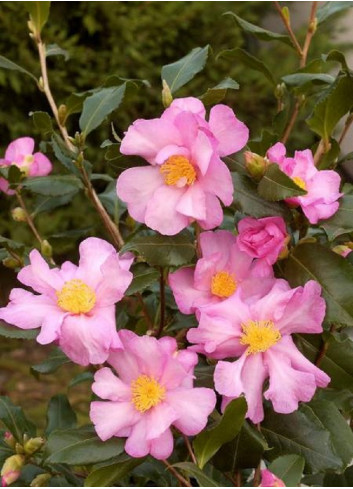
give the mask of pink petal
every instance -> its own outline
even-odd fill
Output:
[[[96,293],[97,303],[100,306],[108,306],[114,304],[122,299],[133,278],[133,275],[130,271],[122,269],[120,265],[121,261],[118,256],[115,254],[110,256],[106,260],[101,267],[101,271],[102,277],[96,288]]]
[[[163,370],[165,358],[156,338],[149,336],[136,336],[129,341],[128,350],[136,357],[139,368],[139,373],[144,375],[153,376],[157,381],[161,377]]]
[[[157,155],[155,159],[155,160],[158,165],[162,165],[169,157],[176,155],[185,156],[188,160],[190,157],[190,151],[186,148],[181,146],[173,145],[169,145],[167,146],[162,148]]]
[[[60,336],[61,330],[61,326],[67,315],[67,313],[64,313],[60,308],[54,307],[43,319],[40,332],[36,339],[37,342],[44,345],[57,341]]]
[[[113,401],[131,401],[131,388],[117,377],[115,376],[110,368],[105,367],[99,370],[95,373],[94,380],[92,387],[93,392],[98,396],[103,399]]]
[[[249,137],[249,130],[243,122],[239,121],[230,107],[219,103],[210,110],[209,124],[213,133],[219,142],[218,152],[220,156],[225,156],[237,152],[245,146]]]
[[[119,253],[118,255],[120,267],[124,270],[129,270],[135,259],[135,258],[134,254],[130,252],[128,252],[121,254]]]
[[[194,272],[194,285],[197,289],[208,293],[204,298],[208,298],[208,302],[213,302],[213,296],[211,293],[212,277],[219,271],[226,269],[226,263],[224,263],[227,258],[227,256],[222,255],[221,251],[213,255],[206,258],[202,258],[198,260]]]
[[[60,290],[64,283],[57,268],[51,270],[46,262],[37,250],[32,250],[29,255],[30,263],[31,264],[21,269],[17,277],[19,281],[35,290],[37,292],[48,295],[56,301],[55,290]]]
[[[149,454],[150,450],[151,442],[147,440],[147,431],[148,429],[146,416],[141,416],[139,422],[134,425],[128,438],[125,444],[125,450],[127,454],[133,457],[138,458],[143,457]]]
[[[330,204],[320,203],[311,204],[307,206],[301,203],[302,209],[305,215],[311,224],[317,224],[319,220],[326,219],[332,216],[338,211],[339,207],[339,202],[335,202]]]
[[[277,326],[278,321],[282,319],[286,307],[295,292],[286,281],[278,279],[273,282],[273,287],[268,293],[255,303],[251,305],[252,319],[257,320],[273,320]]]
[[[213,390],[206,388],[201,388],[185,389],[181,388],[167,392],[167,400],[168,402],[178,414],[178,419],[172,424],[184,434],[190,436],[196,435],[205,428],[209,415],[214,409],[216,402],[216,397]]]
[[[293,176],[300,176],[306,180],[311,178],[319,173],[315,165],[313,155],[311,150],[307,149],[302,151],[295,151],[294,160],[295,164],[293,168]]]
[[[203,230],[207,230],[212,229],[218,226],[222,223],[223,217],[223,211],[219,201],[217,197],[210,193],[206,193],[206,218],[203,220],[198,220],[199,223]]]
[[[148,441],[155,439],[165,432],[177,418],[178,414],[172,406],[167,402],[161,402],[161,403],[147,411],[144,415],[147,424],[146,437]]]
[[[165,235],[175,235],[188,226],[191,220],[187,217],[179,213],[176,209],[179,202],[185,191],[185,189],[172,186],[164,186],[164,185],[154,192],[153,197],[148,201],[145,217],[145,223],[148,227]]]
[[[196,183],[190,186],[181,196],[176,206],[176,211],[181,214],[196,220],[204,220],[206,217],[206,196],[200,184]]]
[[[90,417],[95,427],[96,432],[101,440],[104,441],[114,436],[123,429],[135,425],[141,417],[141,415],[133,406],[130,402],[105,402],[95,401],[91,403],[90,412]]]
[[[106,241],[102,239],[94,237],[90,237],[81,242],[79,248],[80,257],[79,264],[79,271],[76,276],[81,279],[86,283],[92,287],[95,288],[102,278],[102,267],[109,258],[113,257],[117,257],[117,253],[114,247]],[[116,267],[118,267],[118,260],[116,260]]]
[[[225,260],[228,261],[230,253],[230,249],[232,245],[236,243],[236,237],[229,231],[220,230],[212,232],[202,232],[200,235],[200,245],[202,253],[203,259],[215,253],[220,253],[228,258]]]
[[[219,361],[216,366],[214,374],[214,378],[215,386],[216,390],[222,395],[233,398],[238,397],[245,392],[245,388],[243,384],[242,377],[242,371],[247,357],[244,353],[238,360],[233,362],[223,361]]]
[[[286,153],[286,149],[283,143],[278,142],[275,145],[268,149],[266,157],[270,160],[271,163],[276,163],[278,164],[283,163],[282,162],[285,157]]]
[[[8,195],[14,195],[15,193],[15,191],[9,189],[9,184],[7,180],[3,178],[0,178],[0,191],[2,191]]]
[[[178,129],[182,143],[181,146],[190,149],[192,146],[198,135],[198,125],[196,117],[192,113],[188,112],[181,112],[174,118],[174,126]]]
[[[13,163],[22,163],[23,157],[27,155],[32,155],[34,147],[34,140],[29,137],[23,137],[15,140],[9,144],[5,153],[5,159]]]
[[[275,476],[273,473],[266,469],[262,470],[261,471],[261,482],[259,487],[286,487],[282,480]]]
[[[226,164],[217,157],[213,156],[208,167],[206,174],[198,176],[200,183],[206,192],[216,195],[223,203],[225,205],[230,206],[233,200],[234,187],[231,174]]]
[[[108,359],[108,363],[113,366],[122,381],[126,384],[131,384],[132,381],[137,379],[140,373],[138,364],[135,355],[126,349],[122,351],[120,350],[114,352],[110,352]],[[119,331],[119,337],[122,338],[121,333],[123,331]],[[123,341],[124,349],[126,347]]]
[[[177,109],[180,111],[190,112],[199,116],[204,119],[206,112],[205,108],[202,102],[198,99],[194,97],[187,97],[183,98],[174,99],[170,107],[172,109]]]
[[[172,454],[174,442],[172,433],[170,429],[168,429],[157,438],[150,441],[150,452],[151,456],[159,460],[164,460],[168,458]]]
[[[209,136],[203,131],[199,130],[195,136],[190,142],[191,152],[192,161],[197,165],[201,172],[201,175],[205,176],[208,171],[211,162],[214,154],[214,146]]]
[[[36,176],[45,176],[51,173],[52,169],[52,164],[50,161],[43,153],[38,152],[33,155],[34,156],[34,160],[32,164],[30,166],[29,172],[29,176],[35,177]]]

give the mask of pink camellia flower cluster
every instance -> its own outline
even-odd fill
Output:
[[[151,165],[127,169],[119,177],[117,183],[117,195],[127,204],[130,215],[136,220],[165,235],[175,235],[194,221],[198,222],[203,229],[211,229],[221,224],[223,217],[223,213],[219,199],[226,205],[231,205],[233,198],[233,185],[230,173],[226,165],[220,158],[242,149],[248,140],[249,129],[238,120],[230,108],[220,104],[210,110],[209,122],[205,118],[206,112],[202,102],[195,98],[175,99],[158,119],[147,120],[139,119],[130,126],[121,143],[121,152],[126,155],[139,155]]]
[[[34,149],[34,140],[29,137],[23,137],[17,139],[10,143],[6,150],[4,159],[0,159],[0,167],[7,167],[14,165],[18,167],[25,176],[33,177],[38,176],[47,176],[52,170],[52,165],[48,158],[43,153],[39,152],[33,153]],[[0,190],[1,190],[9,195],[15,194],[13,190],[9,189],[9,184],[7,180],[1,177],[0,180]]]
[[[261,482],[259,486],[260,487],[286,487],[286,486],[282,480],[276,476],[270,471],[267,469],[263,469],[265,470],[261,470]]]
[[[338,200],[343,194],[339,192],[340,182],[340,177],[337,172],[330,170],[325,170],[319,171],[315,166],[313,156],[311,150],[296,151],[293,158],[286,157],[286,147],[281,143],[277,143],[267,151],[267,157],[270,162],[278,164],[281,170],[285,173],[300,187],[307,192],[305,195],[286,199],[287,203],[294,206],[300,206],[311,224],[317,224],[319,220],[328,218],[335,214],[339,206]]]

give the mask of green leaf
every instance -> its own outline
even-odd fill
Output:
[[[75,428],[77,423],[77,419],[76,415],[71,406],[66,396],[67,395],[59,394],[53,397],[52,397],[49,403],[47,415],[47,420],[46,435],[48,436],[52,431],[57,430],[61,430]]]
[[[175,236],[152,235],[144,236],[139,236],[124,245],[121,251],[124,252],[133,250],[139,253],[145,261],[152,266],[167,267],[179,267],[191,263],[191,262],[195,255],[195,249],[192,236],[189,232],[185,231]]]
[[[187,475],[196,479],[200,487],[220,487],[217,482],[212,479],[199,469],[195,464],[188,462],[184,462],[180,463],[177,463],[172,466],[178,468],[185,472]]]
[[[134,277],[132,282],[129,287],[125,293],[128,296],[142,291],[156,282],[159,278],[159,273],[156,269],[149,267],[142,263],[138,263],[132,266],[132,270]]]
[[[340,460],[334,452],[332,447],[330,434],[316,416],[310,407],[303,405],[294,413],[282,415],[268,410],[261,425],[261,430],[269,445],[270,449],[267,453],[269,458],[274,459],[284,453],[290,453],[300,455],[305,459],[308,472],[312,473],[329,470],[339,470],[341,465]]]
[[[217,58],[224,58],[231,61],[238,61],[242,63],[247,67],[258,72],[262,73],[268,80],[272,85],[276,85],[276,82],[271,72],[267,67],[260,59],[256,57],[244,50],[240,48],[231,49],[222,51],[218,54]]]
[[[89,474],[84,483],[85,487],[107,487],[112,486],[119,481],[129,474],[133,469],[141,464],[145,459],[143,458],[138,459],[125,457],[125,460],[106,466],[95,469]]]
[[[303,243],[295,248],[286,261],[284,272],[285,277],[289,282],[292,287],[303,285],[309,280],[315,280],[322,286],[322,293],[327,303],[326,320],[335,323],[353,325],[353,303],[351,294],[353,283],[353,266],[344,258],[321,245],[312,243]]]
[[[284,455],[277,458],[269,465],[268,469],[283,481],[287,487],[295,487],[299,486],[303,473],[305,462],[304,458],[298,455]]]
[[[316,133],[320,135],[324,140],[328,141],[334,129],[339,121],[345,114],[349,112],[353,105],[352,92],[353,94],[353,79],[348,74],[338,76],[336,80],[323,94],[319,101],[314,108],[312,115],[307,121],[308,126]]]
[[[91,372],[87,371],[83,372],[82,372],[71,379],[68,385],[69,388],[71,388],[75,386],[84,382],[93,382],[94,376],[95,375]]]
[[[333,15],[338,13],[346,9],[353,7],[353,1],[329,1],[321,5],[317,11],[317,15],[316,16],[319,24],[323,23]]]
[[[80,172],[78,168],[74,162],[77,156],[74,152],[68,149],[65,144],[61,137],[54,133],[51,138],[51,142],[54,153],[56,157],[65,167],[67,169],[72,173],[79,177],[80,177]]]
[[[29,13],[34,26],[36,30],[40,33],[43,27],[47,21],[49,16],[50,6],[51,1],[26,1],[22,2]]]
[[[52,134],[53,130],[53,128],[52,121],[48,113],[41,111],[37,111],[39,112],[32,112],[28,115],[32,116],[33,120],[34,126],[46,136]]]
[[[279,41],[284,43],[294,49],[294,47],[289,37],[286,35],[275,33],[255,25],[243,19],[238,16],[233,12],[227,12],[223,15],[231,15],[235,20],[239,27],[248,33],[253,35],[257,38],[263,41]]]
[[[79,120],[79,126],[84,136],[86,136],[103,122],[105,118],[120,106],[125,94],[127,84],[126,82],[117,87],[101,88],[84,100],[82,113]]]
[[[332,444],[335,452],[341,460],[341,470],[343,471],[351,464],[353,457],[353,434],[351,429],[338,409],[332,402],[324,401],[311,401],[310,407],[325,428],[330,432]]]
[[[224,472],[229,472],[233,473],[239,468],[252,468],[257,467],[261,459],[263,452],[269,448],[262,434],[254,427],[247,422],[246,421],[243,425],[239,434],[233,441],[222,446],[213,459],[213,462],[216,467]]]
[[[67,194],[71,194],[76,193],[83,188],[82,182],[76,177],[72,175],[54,175],[48,176],[34,177],[23,181],[22,185],[27,189],[35,193],[48,196],[61,196]]]
[[[340,206],[337,212],[329,219],[324,221],[321,226],[325,231],[331,241],[341,234],[349,233],[353,231],[353,194],[345,194],[340,201]]]
[[[37,80],[35,76],[27,70],[8,59],[3,56],[0,55],[0,68],[7,69],[5,70],[17,71],[25,74],[29,76],[36,82],[37,82]]]
[[[233,399],[227,407],[222,417],[217,425],[200,433],[194,440],[193,445],[199,468],[202,469],[205,465],[220,448],[221,446],[235,438],[243,425],[247,409],[247,404],[244,398]]]
[[[265,217],[273,215],[280,215],[285,218],[289,218],[290,212],[284,204],[274,203],[268,201],[259,196],[256,187],[250,179],[237,173],[232,173],[232,175],[234,186],[234,203],[239,210],[245,214],[257,218]]]
[[[36,216],[38,214],[42,212],[46,212],[51,211],[54,209],[65,205],[72,201],[73,198],[77,191],[74,192],[60,196],[51,197],[40,195],[38,193],[35,203],[35,208],[33,212],[32,211],[32,216]]]
[[[46,447],[46,463],[63,463],[71,465],[81,465],[92,464],[104,461],[108,459],[116,456],[123,452],[124,448],[125,440],[114,437],[103,443],[95,433],[93,428],[84,427],[79,429],[63,430],[54,431],[49,435]]]
[[[341,51],[334,49],[329,52],[329,53],[321,55],[322,59],[326,62],[334,61],[340,63],[341,65],[342,70],[349,72],[350,71],[346,61],[346,59],[344,55]]]
[[[353,487],[353,467],[349,467],[344,473],[339,475],[337,474],[326,474],[324,478],[324,484],[323,482],[324,487]]]
[[[306,83],[311,82],[331,84],[335,81],[335,78],[331,75],[323,73],[294,73],[292,74],[286,75],[281,78],[284,83],[289,86],[300,86]]]
[[[209,45],[202,48],[200,47],[195,48],[189,53],[178,61],[162,66],[161,78],[167,82],[172,94],[191,80],[198,73],[203,70],[207,60],[209,52]]]
[[[67,356],[58,348],[54,348],[50,353],[47,359],[38,364],[31,367],[31,370],[36,373],[43,374],[49,374],[53,373],[61,366],[65,364],[70,362]]]
[[[28,340],[35,339],[39,333],[39,329],[23,330],[13,326],[9,326],[5,323],[1,321],[0,322],[0,336],[7,337],[5,338],[26,339]]]
[[[299,187],[294,181],[283,172],[282,172],[277,164],[272,163],[267,168],[263,177],[259,183],[258,190],[259,195],[270,202],[283,200],[289,197],[305,195],[307,192]]]
[[[100,200],[110,215],[112,215],[117,222],[119,218],[126,209],[126,205],[118,198],[116,190],[116,181],[114,181],[109,183],[104,191],[98,195]]]
[[[200,98],[202,102],[206,105],[213,105],[221,102],[226,96],[229,89],[235,90],[239,90],[239,84],[231,78],[226,78],[221,82],[213,88],[209,88],[206,93],[203,94]]]
[[[69,52],[56,44],[50,44],[46,46],[46,52],[45,50],[46,57],[54,56],[58,56],[60,55],[64,57],[65,61],[67,61],[70,57]]]
[[[31,422],[27,420],[22,410],[22,408],[14,406],[10,399],[5,396],[0,396],[0,420],[7,429],[16,439],[19,443],[23,443],[23,435],[26,434],[30,436],[35,436],[36,432],[36,428]]]

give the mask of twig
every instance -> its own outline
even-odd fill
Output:
[[[177,472],[175,468],[168,463],[167,460],[162,460],[162,461],[167,468],[174,476],[180,483],[182,486],[187,487],[192,487],[192,486],[182,475]]]
[[[259,486],[261,481],[261,458],[259,462],[259,463],[255,470],[254,474],[254,478],[253,482],[254,486]],[[259,422],[256,426],[257,430],[261,433],[261,425]]]
[[[311,10],[308,27],[302,51],[301,59],[300,64],[300,68],[303,68],[306,64],[308,54],[312,38],[314,36],[316,29],[316,13],[318,6],[318,2],[312,2]]]
[[[353,114],[349,114],[349,115],[346,120],[345,123],[343,130],[339,138],[338,143],[340,146],[350,127],[353,122]]]
[[[160,313],[159,326],[155,334],[155,335],[158,339],[162,333],[165,326],[165,287],[164,270],[161,266],[160,269]]]
[[[195,235],[195,239],[196,243],[195,242],[196,248],[196,252],[197,258],[200,258],[202,254],[201,252],[200,241],[200,237],[201,229],[199,224],[195,221],[194,226]]]
[[[283,135],[280,141],[285,145],[290,135],[295,123],[298,116],[301,104],[299,98],[298,98],[295,104],[295,106],[289,121],[288,122]]]
[[[275,1],[274,3],[277,10],[287,30],[293,44],[299,56],[301,57],[303,56],[303,52],[295,35],[292,29],[289,21],[286,16],[285,16],[279,3],[279,2]]]
[[[235,474],[235,483],[236,487],[241,487],[242,485],[242,475],[240,470],[236,470],[234,476]]]
[[[182,435],[189,454],[193,463],[196,465],[197,465],[197,461],[191,445],[189,440],[187,436],[183,434]]]

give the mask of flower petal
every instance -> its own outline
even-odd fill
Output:
[[[203,230],[207,230],[212,229],[218,226],[222,223],[223,217],[223,211],[220,203],[217,197],[210,193],[206,193],[206,218],[203,220],[198,220],[199,223]]]
[[[172,433],[170,429],[168,429],[157,438],[150,441],[150,455],[155,458],[159,460],[164,460],[168,458],[172,454],[173,450],[174,442]]]
[[[231,108],[222,104],[218,104],[210,110],[209,124],[213,133],[219,142],[218,152],[220,156],[226,156],[236,152],[243,148],[247,142],[249,137],[249,130],[245,124],[239,120],[237,118]]]
[[[13,163],[22,163],[23,157],[27,155],[32,155],[34,147],[34,139],[27,137],[23,137],[15,140],[9,144],[5,153],[5,159]]]
[[[223,204],[228,206],[232,204],[233,199],[234,187],[230,171],[225,163],[216,156],[213,156],[208,166],[207,171],[204,175],[200,175],[199,178],[200,183],[205,191],[218,197],[223,203]]]
[[[30,166],[29,172],[29,176],[45,176],[52,172],[52,164],[50,161],[43,153],[38,152],[33,155],[34,156],[34,160],[32,164]]]
[[[92,385],[92,389],[94,393],[102,399],[113,401],[130,401],[131,397],[131,388],[117,377],[114,374],[110,368],[104,367],[96,372],[94,378],[94,382]]]
[[[141,414],[136,410],[130,402],[107,402],[95,401],[91,403],[90,412],[90,417],[95,427],[96,432],[101,440],[104,441],[114,436],[124,428],[133,426],[141,418]]]
[[[181,214],[190,218],[197,220],[204,220],[206,217],[206,196],[200,184],[196,183],[189,187],[181,196],[176,206],[176,211]]]
[[[50,269],[46,261],[45,261],[37,250],[32,250],[29,255],[30,263],[31,264],[21,269],[17,276],[18,280],[25,285],[30,287],[37,292],[50,296],[56,301],[55,290],[60,290],[64,283],[59,271],[58,268]]]
[[[127,440],[125,444],[125,451],[131,456],[137,458],[143,457],[149,454],[150,450],[151,442],[147,440],[147,431],[148,429],[146,416],[142,415],[138,423],[133,426],[131,433]]]
[[[180,311],[184,314],[190,314],[194,312],[197,307],[211,301],[211,297],[209,292],[196,289],[194,283],[194,269],[189,267],[190,268],[182,268],[173,273],[170,273],[168,279],[169,285],[172,290],[175,300]]]

